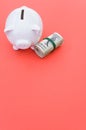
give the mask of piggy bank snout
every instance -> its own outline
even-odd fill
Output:
[[[31,43],[26,40],[18,40],[15,44],[15,46],[19,49],[26,49],[30,47],[31,45]]]

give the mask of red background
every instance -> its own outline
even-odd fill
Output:
[[[45,0],[41,1],[41,0],[10,0],[2,0],[0,3],[0,130],[86,130],[86,39],[86,0],[48,0],[50,1]],[[64,38],[64,44],[50,55],[43,59],[39,58],[33,51],[29,49],[24,51],[14,51],[11,45],[8,41],[3,31],[6,19],[9,13],[16,8],[21,6],[25,5],[34,9],[40,14],[43,20],[44,28],[43,34],[42,38],[47,36],[53,33],[53,32],[57,32],[61,34]]]

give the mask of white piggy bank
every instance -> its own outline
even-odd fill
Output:
[[[39,41],[42,34],[43,26],[41,18],[37,12],[32,9],[25,6],[23,6],[21,7],[16,9],[12,12],[9,15],[6,21],[4,32],[5,32],[8,39],[12,44],[13,45],[13,49],[15,50],[22,49],[26,49],[32,47],[30,48],[34,48],[34,45]]]

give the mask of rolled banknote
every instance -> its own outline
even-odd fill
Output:
[[[42,58],[46,56],[51,52],[61,45],[63,42],[63,37],[59,34],[55,32],[55,33],[52,34],[46,38],[43,39],[45,40],[43,40],[39,43],[37,43],[34,47],[34,51],[35,49],[36,54]]]

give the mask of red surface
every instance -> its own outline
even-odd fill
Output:
[[[18,0],[2,0],[0,3],[0,130],[86,130],[86,39],[86,0],[52,0],[48,1],[44,0],[43,1],[39,0],[30,0],[32,1]],[[8,41],[3,31],[6,18],[11,11],[16,8],[22,6],[20,5],[25,5],[30,7],[36,10],[41,16],[43,20],[44,26],[44,30],[42,38],[47,36],[56,31],[61,34],[64,38],[64,44],[58,49],[44,59],[40,59],[32,50],[20,51],[14,51],[11,45]]]

